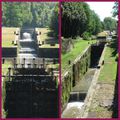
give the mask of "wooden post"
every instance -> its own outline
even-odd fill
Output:
[[[24,63],[24,68],[25,66],[25,58],[23,58],[24,62],[23,65]]]
[[[31,68],[31,64],[28,64],[28,68]]]
[[[102,65],[104,65],[104,59],[102,62]]]
[[[68,62],[69,66],[71,63],[70,59]]]
[[[76,73],[75,69],[75,65],[74,63],[72,68],[73,74],[73,78],[72,87],[74,87],[76,83],[76,78],[75,71]]]
[[[35,66],[35,58],[33,58],[33,69]]]
[[[51,68],[51,73],[53,78],[54,73],[53,72],[53,68]]]
[[[45,59],[43,57],[43,69],[45,66]]]
[[[55,58],[54,60],[53,58],[53,64],[57,63],[56,62]]]
[[[34,64],[34,68],[36,68],[37,64]]]
[[[15,64],[15,68],[17,68],[17,65],[19,64]]]
[[[43,68],[43,64],[39,64],[42,66],[39,68]]]
[[[24,64],[21,64],[22,68],[24,68]]]
[[[5,59],[3,57],[2,62],[3,65],[5,63]]]
[[[17,58],[14,58],[14,62],[13,65],[14,63],[14,67],[15,69],[16,59]]]
[[[8,78],[10,82],[11,74],[11,68],[8,68]]]

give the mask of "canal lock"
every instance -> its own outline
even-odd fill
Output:
[[[88,91],[91,85],[91,83],[95,74],[95,71],[100,68],[99,63],[100,58],[104,48],[105,44],[106,43],[102,43],[98,44],[92,44],[89,49],[88,47],[88,53],[90,50],[90,58],[89,56],[90,60],[90,62],[88,70],[86,66],[86,73],[82,76],[84,77],[80,77],[80,75],[81,74],[77,75],[79,79],[79,82],[76,78],[77,82],[75,80],[73,76],[73,81],[72,88],[69,94],[69,98],[67,103],[63,109],[62,116],[62,118],[79,118],[80,116],[81,110],[82,112],[82,107],[84,106],[84,102],[86,98]],[[86,54],[86,50],[84,53]],[[84,54],[81,56],[85,56]],[[77,68],[80,69],[80,68],[81,67]],[[79,60],[78,62],[80,63]],[[80,72],[80,70],[78,71]],[[75,73],[77,73],[76,71]]]

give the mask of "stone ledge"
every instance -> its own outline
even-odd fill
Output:
[[[88,91],[88,94],[87,95],[84,103],[85,103],[81,111],[81,113],[79,117],[82,118],[87,118],[89,110],[89,108],[91,104],[93,95],[95,91],[96,87],[96,86],[100,72],[102,68],[101,65],[102,67],[102,62],[104,59],[104,57],[106,49],[106,44],[103,51],[98,65],[100,66],[100,69],[96,69],[96,71],[93,78],[91,85]]]

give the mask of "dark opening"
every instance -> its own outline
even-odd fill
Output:
[[[79,101],[83,102],[86,96],[86,93],[75,92],[71,92],[70,95],[69,103],[70,102],[78,101],[81,102]]]
[[[91,47],[91,60],[90,67],[96,67],[98,64],[100,58],[105,45],[105,43],[99,43],[101,44],[96,45],[98,44],[93,44]]]

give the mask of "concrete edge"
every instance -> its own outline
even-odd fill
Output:
[[[103,67],[102,64],[104,59],[105,53],[107,46],[105,45],[104,49],[101,56],[98,66],[100,66],[100,68],[96,69],[92,82],[87,94],[86,98],[84,102],[84,106],[82,107],[81,112],[79,117],[82,118],[87,118],[89,110],[89,108],[92,102],[92,100],[95,90],[99,75],[100,75],[100,72]]]

